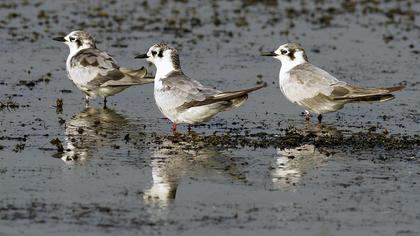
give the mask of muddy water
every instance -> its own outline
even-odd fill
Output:
[[[418,235],[420,215],[418,178],[420,174],[418,144],[403,146],[378,142],[366,149],[360,149],[351,143],[342,143],[338,146],[309,141],[291,143],[290,147],[235,145],[224,148],[218,143],[208,143],[200,138],[212,135],[245,135],[265,132],[272,140],[275,135],[287,137],[285,130],[305,128],[300,109],[280,95],[277,78],[280,62],[258,56],[261,50],[270,50],[287,41],[298,41],[306,48],[310,61],[352,84],[363,86],[388,86],[403,83],[408,87],[392,101],[381,104],[347,105],[341,112],[324,116],[328,129],[322,128],[322,136],[327,133],[351,135],[360,132],[386,133],[390,137],[405,135],[411,140],[418,140],[420,96],[418,82],[419,4],[402,2],[349,4],[325,1],[292,3],[280,1],[236,1],[228,3],[213,1],[207,3],[191,1],[134,3],[130,1],[102,2],[85,1],[76,3],[56,1],[31,2],[23,1],[3,1],[0,5],[1,52],[0,101],[4,104],[8,102],[16,106],[2,108],[0,112],[0,235],[148,235],[152,234],[181,235],[280,235]],[[170,123],[160,114],[153,101],[152,85],[132,88],[109,99],[109,109],[102,109],[100,98],[94,101],[91,108],[84,109],[82,95],[66,77],[64,70],[68,49],[50,38],[77,29],[85,29],[97,37],[99,47],[108,51],[125,67],[140,67],[146,62],[133,60],[134,55],[145,52],[152,44],[163,40],[181,49],[181,63],[186,74],[208,85],[227,90],[253,86],[260,78],[268,83],[268,87],[251,95],[245,106],[231,112],[221,114],[207,124],[194,128],[196,138],[187,142],[170,134]],[[56,111],[56,98],[64,99],[63,111]],[[64,148],[62,153],[49,141],[57,139]],[[180,133],[186,133],[186,127],[180,126]]]

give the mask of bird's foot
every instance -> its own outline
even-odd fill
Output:
[[[86,108],[90,107],[90,97],[89,96],[85,96],[85,106]]]
[[[312,116],[310,112],[306,110],[305,109],[304,116],[305,121],[309,122]]]
[[[319,114],[317,118],[319,123],[322,123],[322,118],[323,118],[322,114]]]
[[[107,109],[107,99],[108,98],[104,97],[104,102],[103,109]]]

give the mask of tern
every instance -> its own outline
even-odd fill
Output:
[[[139,69],[131,69],[120,67],[110,55],[96,47],[95,41],[91,35],[84,31],[74,31],[63,37],[52,38],[57,41],[63,42],[69,46],[70,51],[66,63],[66,69],[69,79],[82,91],[86,94],[85,101],[87,107],[89,104],[89,99],[99,96],[104,98],[104,107],[106,107],[107,97],[114,95],[122,91],[131,86],[152,83],[154,79],[146,78],[147,70],[143,67]]]
[[[280,46],[277,50],[270,52],[265,52],[260,55],[265,56],[271,56],[281,61],[281,67],[279,75],[280,90],[288,100],[304,108],[305,110],[305,119],[309,121],[311,112],[318,114],[318,121],[322,122],[322,114],[333,112],[343,108],[345,104],[359,102],[382,102],[394,99],[394,97],[391,93],[401,90],[406,86],[402,86],[371,88],[364,88],[352,86],[345,82],[339,80],[327,72],[310,63],[302,46],[297,43],[288,43]]]
[[[229,91],[225,92],[204,86],[199,82],[188,77],[184,74],[181,68],[178,51],[164,43],[152,45],[146,54],[139,55],[134,58],[142,58],[154,64],[157,68],[154,80],[154,97],[157,105],[161,112],[173,123],[172,127],[172,131],[176,132],[176,125],[182,123],[192,125],[207,121],[220,112],[227,111],[240,106],[244,104],[248,97],[248,93],[258,90],[266,86],[265,84],[250,88],[234,91]]]

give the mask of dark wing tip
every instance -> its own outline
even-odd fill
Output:
[[[257,90],[268,86],[267,82],[263,81],[258,81],[257,84],[257,86],[253,88],[251,88],[252,91],[250,92]]]
[[[402,90],[407,86],[404,85],[398,85],[400,86],[396,86],[387,88],[388,92],[394,92]]]

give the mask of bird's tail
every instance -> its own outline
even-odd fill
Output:
[[[234,91],[231,91],[223,92],[214,96],[214,101],[227,101],[237,99],[242,100],[244,96],[246,101],[247,95],[248,94],[254,91],[258,90],[267,86],[266,82],[261,85],[259,85],[255,87]]]
[[[215,96],[215,98],[220,99],[222,100],[220,101],[230,101],[232,105],[227,106],[225,110],[225,111],[230,110],[234,108],[239,107],[245,103],[245,102],[248,98],[248,94],[252,92],[260,89],[267,86],[267,85],[268,84],[264,83],[263,84],[252,88],[244,89],[236,91],[232,91],[224,92]]]
[[[153,83],[154,81],[153,77],[147,75],[147,70],[143,67],[142,67],[138,69],[133,69],[121,67],[119,69],[123,74],[133,78],[133,83],[141,85],[142,84]]]
[[[361,97],[355,98],[350,100],[350,102],[383,102],[392,100],[396,97],[394,95],[390,94],[384,94],[382,95],[368,95]]]
[[[122,67],[120,67],[120,70],[123,74],[128,75],[133,77],[142,78],[146,76],[147,74],[147,70],[143,67],[142,67],[138,69],[133,69]]]
[[[195,101],[183,104],[180,108],[185,109],[187,109],[191,107],[208,105],[210,104],[223,103],[226,107],[225,111],[235,107],[239,107],[240,106],[246,101],[248,97],[248,93],[255,91],[267,86],[265,82],[264,84],[251,88],[240,90],[234,91],[222,92],[213,96],[209,97],[206,99],[202,101]]]
[[[335,100],[347,100],[350,102],[383,102],[391,100],[395,98],[395,96],[391,93],[402,90],[402,89],[406,87],[402,85],[403,86],[398,86],[382,88],[360,88],[354,87],[353,86],[351,95],[347,96],[339,97],[333,99]]]

